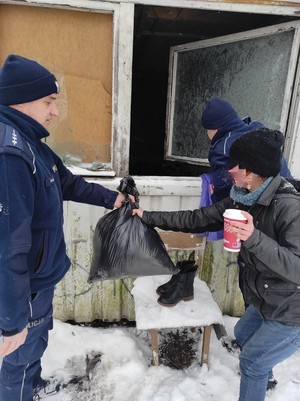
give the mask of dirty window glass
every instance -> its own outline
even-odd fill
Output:
[[[289,29],[263,36],[240,40],[232,40],[233,36],[241,35],[230,35],[231,43],[225,43],[226,37],[218,38],[214,40],[224,43],[205,47],[200,41],[197,49],[194,43],[192,49],[173,48],[173,75],[172,90],[173,98],[169,100],[169,113],[168,151],[167,158],[190,159],[201,164],[207,163],[209,144],[206,131],[201,126],[201,114],[208,100],[215,96],[228,100],[235,108],[241,118],[249,116],[254,120],[259,120],[270,128],[285,130],[284,107],[287,94],[286,90],[289,74],[294,74],[291,68],[291,62],[292,48],[295,36],[295,29]]]

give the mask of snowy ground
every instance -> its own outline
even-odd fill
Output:
[[[58,375],[63,377],[66,383],[76,376],[74,380],[58,394],[49,398],[49,401],[183,401],[236,401],[238,397],[239,382],[237,357],[227,352],[220,343],[213,332],[210,351],[209,366],[199,366],[196,355],[190,366],[180,370],[163,365],[157,366],[151,366],[151,349],[147,331],[131,327],[95,328],[70,325],[56,320],[52,331],[50,335],[49,346],[43,358],[43,376]],[[274,369],[276,377],[279,382],[278,387],[267,395],[266,401],[300,401],[300,351],[292,357],[279,365]],[[223,320],[230,335],[237,319],[225,316]],[[189,329],[189,337],[198,336],[201,344],[201,336],[199,332],[193,332]],[[161,340],[167,336],[164,329],[161,333]],[[199,352],[201,345],[196,337],[198,345],[196,352]]]

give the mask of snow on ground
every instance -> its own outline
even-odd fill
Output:
[[[50,397],[51,401],[175,401],[236,401],[238,397],[239,380],[238,371],[238,359],[223,348],[213,332],[211,343],[209,362],[209,367],[199,365],[196,358],[189,367],[179,370],[162,365],[158,366],[151,366],[151,349],[147,330],[138,330],[132,327],[93,328],[72,325],[55,320],[53,329],[50,334],[49,345],[43,359],[43,371],[44,377],[55,375],[62,376],[65,382],[71,381],[73,376],[78,376],[55,396]],[[276,389],[268,393],[265,401],[300,401],[300,351],[292,357],[276,367],[274,371],[279,383]],[[228,333],[232,335],[237,318],[225,316],[224,320]],[[198,351],[202,348],[199,342]]]
[[[199,364],[201,353],[202,337],[200,328],[193,331],[191,327],[176,329],[180,320],[188,326],[193,324],[198,325],[223,321],[229,335],[233,336],[233,329],[238,318],[222,316],[204,283],[196,280],[195,285],[195,300],[188,302],[181,302],[173,308],[158,306],[155,288],[162,282],[166,282],[166,277],[157,277],[150,278],[140,278],[136,280],[132,291],[136,304],[137,327],[121,327],[116,325],[108,328],[96,328],[85,325],[73,325],[56,320],[49,337],[49,345],[42,360],[43,377],[58,376],[66,383],[59,393],[49,397],[49,401],[167,401],[237,401],[239,390],[238,356],[228,353],[212,331],[208,366]],[[279,383],[276,389],[267,393],[266,401],[300,401],[300,350],[292,357],[275,367],[274,374]],[[151,366],[151,348],[148,327],[159,327],[161,363],[159,366]]]

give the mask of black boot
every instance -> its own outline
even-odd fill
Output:
[[[198,266],[194,262],[188,267],[187,267],[181,272],[177,274],[176,284],[172,285],[169,291],[159,296],[158,301],[157,301],[160,305],[170,307],[174,306],[182,300],[187,301],[191,301],[194,297],[194,285],[193,287],[194,280]]]
[[[162,295],[168,292],[175,286],[176,286],[178,278],[187,268],[192,267],[195,265],[195,261],[191,260],[182,260],[184,261],[179,261],[176,265],[176,267],[180,269],[180,271],[174,275],[172,275],[171,279],[166,283],[160,286],[155,290],[158,295]]]

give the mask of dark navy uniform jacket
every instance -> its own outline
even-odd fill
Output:
[[[240,136],[250,131],[263,127],[262,123],[257,121],[253,121],[248,117],[244,119],[235,118],[219,129],[212,139],[208,157],[211,168],[211,183],[214,187],[214,191],[211,197],[213,203],[217,202],[229,196],[230,190],[232,186],[232,181],[228,173],[229,163],[229,150],[233,142]],[[282,157],[281,177],[290,178],[291,174],[287,166],[286,161]]]
[[[41,125],[30,117],[14,109],[0,105],[0,260],[0,328],[5,335],[12,335],[21,331],[27,324],[30,313],[30,306],[29,302],[31,294],[55,286],[64,276],[70,265],[70,261],[66,254],[66,249],[63,230],[63,201],[67,200],[101,206],[112,210],[118,193],[107,189],[97,184],[88,183],[81,177],[73,175],[63,164],[61,160],[41,139],[49,135],[48,131]]]

